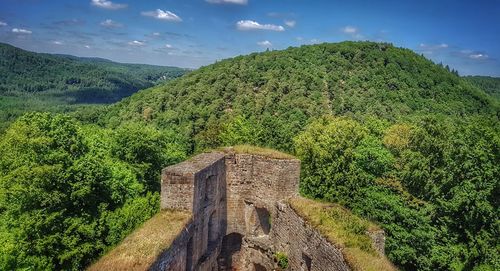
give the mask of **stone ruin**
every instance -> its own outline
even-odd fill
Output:
[[[275,257],[278,252],[288,256],[288,270],[350,270],[340,250],[324,238],[318,231],[307,224],[287,203],[287,199],[298,196],[300,168],[300,161],[296,159],[278,159],[263,155],[227,151],[200,154],[189,160],[166,168],[162,171],[161,186],[161,209],[185,210],[192,213],[191,219],[184,230],[179,234],[169,248],[161,254],[149,270],[208,270],[281,270]],[[377,250],[383,253],[384,239],[383,232],[370,234]]]

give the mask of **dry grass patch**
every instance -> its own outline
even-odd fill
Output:
[[[247,154],[258,155],[267,157],[275,159],[297,159],[297,158],[289,154],[285,153],[272,149],[254,146],[248,145],[235,145],[237,146],[228,147],[221,149],[226,152],[228,151],[232,151],[238,154]]]
[[[337,204],[325,203],[299,197],[290,200],[291,207],[302,217],[313,226],[334,245],[341,248],[343,255],[350,267],[354,270],[372,271],[389,270],[397,270],[387,258],[378,254],[374,249],[370,237],[365,233],[381,229],[377,225],[353,215],[350,211]]]
[[[118,246],[106,254],[98,261],[87,269],[89,271],[129,270],[147,270],[155,261],[160,254],[169,247],[178,234],[183,230],[190,219],[190,214],[182,211],[162,210],[123,240]]]

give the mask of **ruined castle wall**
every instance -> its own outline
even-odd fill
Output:
[[[182,232],[177,237],[172,243],[169,249],[165,251],[159,256],[155,262],[149,269],[151,271],[176,270],[186,270],[187,248],[188,242],[192,236],[192,223],[190,223],[188,227]]]
[[[226,158],[227,195],[228,207],[227,212],[228,224],[227,233],[237,232],[244,235],[249,234],[248,213],[257,207],[272,211],[275,201],[294,196],[298,194],[298,183],[300,172],[300,161],[296,159],[274,159],[263,156],[248,154],[228,154]]]
[[[212,270],[217,267],[217,257],[219,253],[222,239],[226,232],[227,219],[226,206],[226,181],[225,156],[221,153],[205,153],[179,164],[165,168],[162,173],[161,209],[180,209],[192,211],[192,221],[186,229],[186,235],[176,245],[171,247],[170,251],[178,251],[161,257],[165,264],[157,270]]]
[[[342,256],[341,249],[334,246],[297,214],[287,203],[287,199],[298,196],[300,161],[295,159],[274,159],[260,155],[227,153],[209,153],[199,155],[186,162],[166,168],[162,173],[162,208],[174,208],[192,211],[192,222],[178,238],[179,239],[158,261],[153,270],[199,270],[203,271],[222,270],[272,270],[278,268],[275,258],[276,252],[283,252],[289,259],[289,270],[314,270],[345,271],[350,270]],[[372,237],[375,241],[382,238],[378,234]]]
[[[350,270],[345,262],[340,249],[336,247],[326,240],[317,230],[312,227],[290,207],[287,203],[281,202],[276,204],[277,213],[273,219],[273,228],[271,238],[276,246],[275,250],[283,252],[288,256],[290,270],[334,271],[339,270],[345,271]]]

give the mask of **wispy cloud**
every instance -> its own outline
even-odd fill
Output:
[[[63,45],[63,42],[59,41],[55,40],[57,41],[52,41],[52,44],[57,45]]]
[[[5,26],[9,25],[8,24],[2,21],[0,21],[0,27]]]
[[[159,9],[154,10],[156,11],[145,11],[140,13],[144,16],[152,17],[157,19],[162,20],[177,22],[181,22],[182,20],[179,16],[172,12],[167,10],[166,11]]]
[[[346,26],[340,29],[344,34],[349,35],[351,38],[356,39],[361,39],[365,37],[360,33],[360,29],[356,27],[352,26]]]
[[[128,45],[135,46],[143,46],[147,45],[144,43],[146,42],[136,40],[128,42]]]
[[[84,21],[77,19],[71,19],[67,20],[62,20],[53,22],[52,24],[58,26],[73,26],[84,25],[85,23]]]
[[[100,25],[107,28],[118,28],[123,26],[123,25],[117,22],[110,19],[106,19],[106,20],[101,22]]]
[[[170,44],[165,44],[165,48],[170,49],[172,49],[174,47]]]
[[[32,31],[26,29],[18,28],[13,28],[12,31],[13,33],[24,34],[32,34]]]
[[[475,60],[484,60],[489,59],[489,56],[486,54],[478,53],[476,54],[472,54],[468,55],[469,58]]]
[[[355,34],[359,32],[358,28],[351,26],[346,26],[342,28],[342,32],[346,33],[347,34]]]
[[[291,28],[295,27],[296,23],[296,21],[294,20],[286,20],[284,21],[285,25],[286,25]]]
[[[416,51],[426,55],[428,56],[440,53],[449,48],[449,45],[445,43],[434,44],[420,43]]]
[[[262,47],[268,47],[266,48],[272,47],[272,43],[270,41],[266,40],[258,42],[257,43],[258,45]]]
[[[449,47],[449,45],[445,43],[435,44],[428,44],[422,43],[418,46],[422,49],[427,50],[435,50],[444,49]]]
[[[482,61],[491,60],[490,56],[484,52],[469,50],[470,49],[466,49],[462,50],[453,52],[454,55],[462,58],[474,61]]]
[[[248,0],[206,0],[206,2],[213,4],[231,4],[246,5],[248,2]]]
[[[242,31],[255,30],[260,30],[279,31],[277,32],[285,31],[284,27],[280,25],[266,24],[261,24],[255,21],[249,20],[241,20],[236,23],[236,25],[237,29]]]
[[[120,9],[127,8],[128,5],[126,4],[113,3],[112,1],[100,0],[92,0],[91,3],[91,5],[101,8],[107,9],[114,10]]]

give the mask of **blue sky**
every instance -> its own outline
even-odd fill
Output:
[[[195,68],[212,63],[217,60],[268,49],[282,49],[292,46],[325,42],[337,42],[345,40],[366,40],[390,42],[397,46],[409,48],[437,62],[442,62],[464,74],[475,74],[500,76],[500,0],[453,1],[449,0],[393,1],[360,1],[268,0],[154,0],[141,1],[121,0],[74,0],[70,1],[50,0],[0,0],[0,42],[5,42],[32,51],[108,58],[114,61],[178,66]]]

